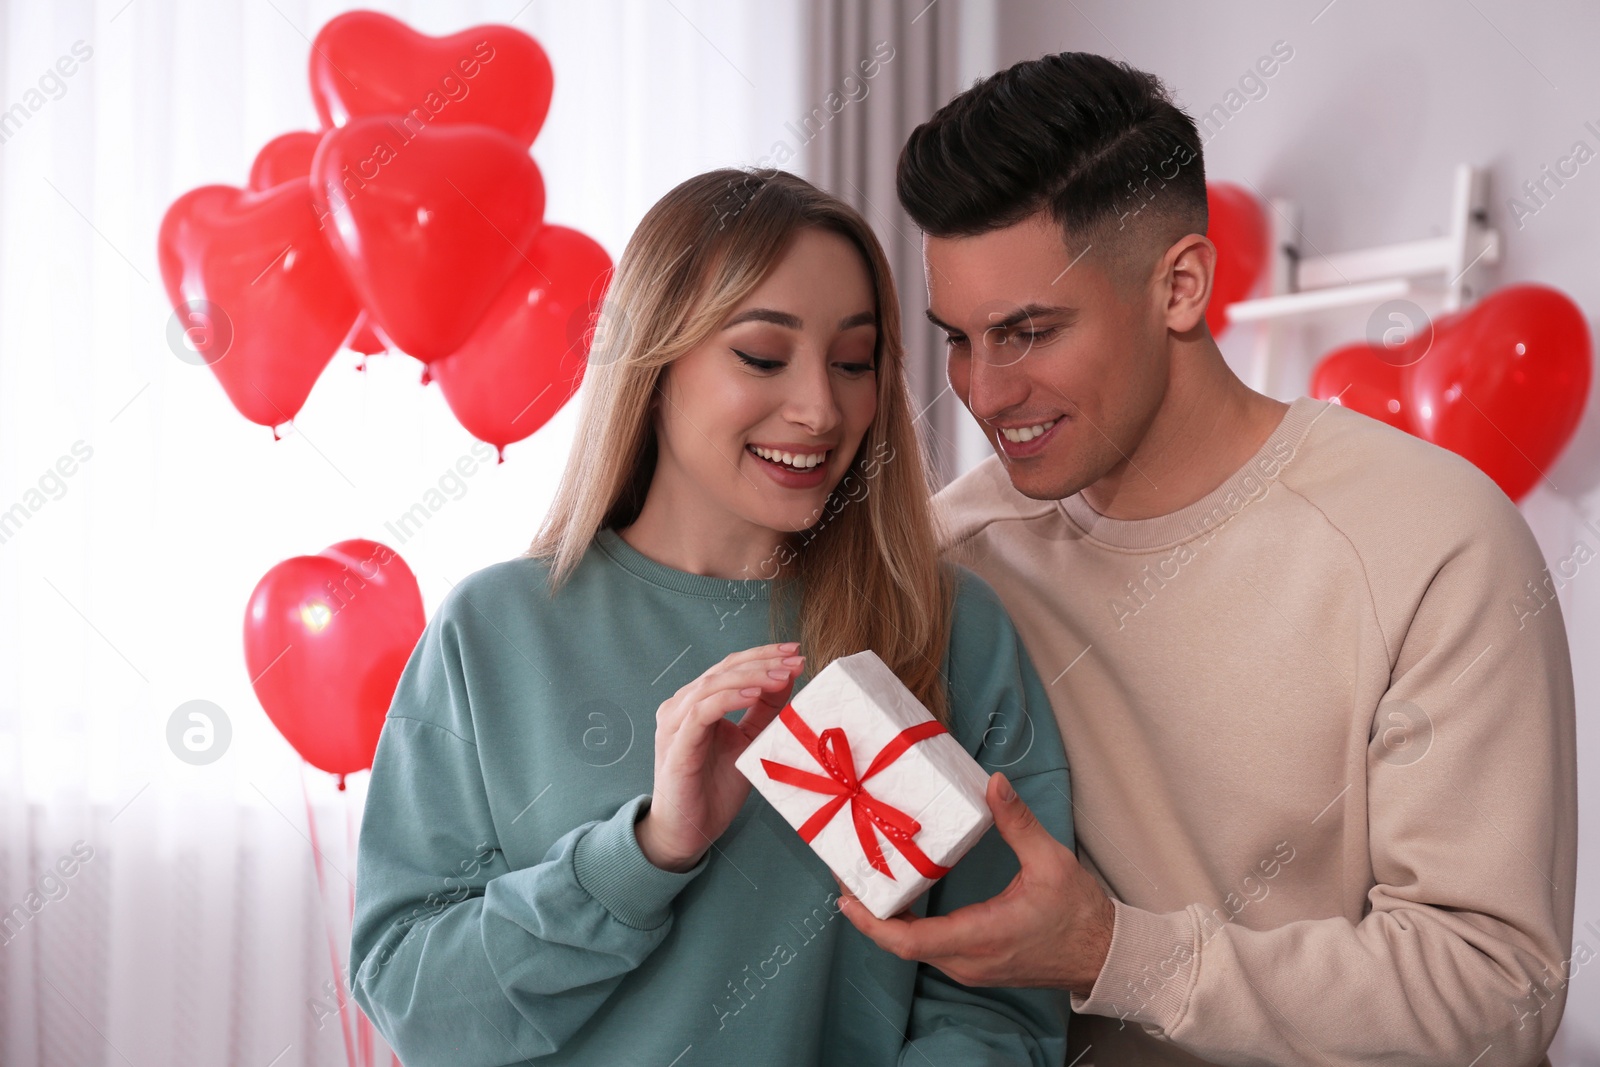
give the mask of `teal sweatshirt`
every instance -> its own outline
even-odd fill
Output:
[[[550,1064],[768,1067],[910,1065],[926,1067],[1062,1063],[1068,1006],[1065,992],[966,988],[932,968],[879,950],[837,911],[838,887],[826,865],[755,790],[730,827],[693,869],[679,874],[654,867],[640,851],[633,828],[652,792],[655,712],[665,699],[729,653],[798,636],[791,625],[770,636],[770,581],[714,579],[665,567],[603,529],[564,588],[550,597],[545,562],[521,557],[477,570],[447,594],[405,665],[377,748],[360,836],[350,966],[353,995],[408,1067]],[[971,572],[959,570],[951,641],[942,664],[952,695],[952,733],[989,771],[1003,770],[1051,833],[1073,843],[1068,772],[1051,707],[1016,632],[993,591]],[[1001,892],[1018,869],[1012,853],[994,829],[916,904],[917,914],[942,913]]]

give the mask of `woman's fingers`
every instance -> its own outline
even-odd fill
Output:
[[[706,756],[727,713],[743,708],[749,708],[738,724],[728,723],[743,735],[739,750],[786,705],[794,681],[791,674],[784,680],[762,676],[749,686],[718,690],[689,706],[680,721],[679,727],[667,744],[665,755],[673,770],[686,774],[697,773],[704,767]]]
[[[778,689],[761,694],[740,719],[737,727],[747,740],[752,740],[774,720],[788,703],[793,690],[793,676]]]
[[[684,687],[657,712],[658,732],[675,733],[684,721],[689,709],[718,694],[749,689],[767,690],[790,685],[803,666],[804,657],[794,654],[782,654],[747,659],[731,666],[718,665]],[[736,704],[725,710],[732,710],[746,705]],[[746,694],[747,698],[757,694]]]
[[[692,700],[703,693],[706,685],[725,672],[758,661],[770,661],[769,670],[781,666],[784,660],[804,659],[798,655],[798,642],[789,642],[756,647],[730,654],[696,678],[679,689],[668,701],[663,703],[661,711],[666,713],[670,704],[681,713],[681,701],[685,698]]]
[[[676,846],[701,848],[700,837],[709,841],[725,829],[728,815],[730,762],[786,703],[804,663],[793,643],[752,649],[732,655],[683,688],[657,710],[655,789],[663,831]],[[749,709],[737,725],[727,720],[726,715],[741,708]]]
[[[691,752],[703,751],[711,742],[719,725],[730,712],[759,704],[762,692],[758,685],[745,688],[724,690],[707,697],[692,706],[682,720],[679,729],[672,740],[671,747],[686,755]],[[776,685],[776,680],[768,679],[765,684]]]
[[[768,663],[770,669],[786,660],[804,660],[798,653],[798,641],[759,646],[730,654],[704,672],[691,686],[697,683],[714,683],[717,678],[731,671],[740,670],[753,664]]]
[[[748,678],[755,678],[763,670],[776,680],[787,681],[800,670],[806,658],[793,651],[777,651],[769,654],[753,655],[746,653],[737,654],[739,658],[732,657],[705,672],[697,681],[707,692],[736,685]],[[775,649],[783,646],[764,646],[765,649]]]
[[[770,703],[763,697],[757,700],[741,718],[737,727],[747,742],[752,740],[766,728],[779,714],[788,701],[782,699],[776,703]]]

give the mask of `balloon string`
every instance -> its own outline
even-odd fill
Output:
[[[300,772],[315,870],[319,889],[319,902],[323,912],[335,987],[336,1002],[338,1006],[341,1034],[344,1043],[348,1067],[357,1067],[349,1029],[343,981],[338,962],[335,936],[329,921],[326,884],[313,809],[302,763]]]
[[[361,1067],[373,1067],[374,1061],[373,1037],[374,1033],[371,1021],[357,1004],[355,1015],[358,1028],[360,1056]],[[356,857],[358,844],[354,808],[348,792],[344,798],[347,834],[347,856]],[[355,908],[355,887],[352,882],[349,886],[348,897],[350,928],[353,932]],[[345,776],[341,775],[341,786]]]

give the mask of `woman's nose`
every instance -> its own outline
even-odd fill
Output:
[[[807,369],[792,382],[793,389],[786,397],[787,416],[790,421],[805,428],[814,435],[826,434],[841,421],[842,415],[835,391],[835,384],[828,372],[825,359],[817,360],[806,360]]]

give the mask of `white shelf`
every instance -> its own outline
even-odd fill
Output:
[[[1485,169],[1462,163],[1455,170],[1448,235],[1332,254],[1305,255],[1297,205],[1291,200],[1273,199],[1269,214],[1271,253],[1267,295],[1231,304],[1226,311],[1230,322],[1257,324],[1251,386],[1268,392],[1285,327],[1314,317],[1361,307],[1375,308],[1389,299],[1415,299],[1445,313],[1467,306],[1483,292],[1482,271],[1500,261],[1500,234],[1488,225],[1488,174]]]

